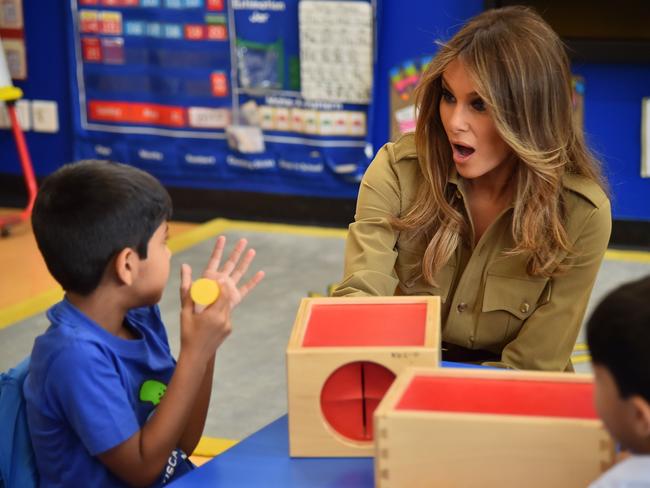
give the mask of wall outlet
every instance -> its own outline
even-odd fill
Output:
[[[31,106],[33,130],[36,132],[57,133],[59,129],[58,112],[58,107],[56,101],[37,100],[33,100]]]

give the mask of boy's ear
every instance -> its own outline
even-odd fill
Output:
[[[138,254],[132,249],[127,247],[121,250],[116,256],[114,260],[114,268],[117,279],[123,284],[129,286],[133,284],[137,270]]]
[[[646,399],[639,395],[634,395],[629,399],[634,410],[635,430],[637,431],[638,435],[646,439],[650,438],[650,404]]]

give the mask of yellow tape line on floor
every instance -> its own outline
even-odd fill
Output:
[[[318,237],[345,238],[348,230],[320,227],[304,226],[231,220],[225,219],[215,219],[170,239],[168,244],[173,253],[177,253],[215,236],[230,231],[278,233]],[[19,303],[0,310],[0,329],[16,323],[46,310],[62,298],[63,292],[60,287],[43,293]],[[650,263],[650,252],[615,250],[608,250],[605,255],[605,260],[646,263]]]
[[[611,249],[606,251],[605,256],[605,260],[614,261],[634,262],[639,263],[650,263],[650,252],[644,251],[632,251]]]
[[[231,439],[221,438],[201,437],[200,441],[192,454],[193,456],[210,457],[216,456],[236,445],[240,441]]]
[[[229,231],[280,233],[319,237],[326,237],[345,238],[347,230],[305,226],[296,226],[284,224],[263,223],[220,219],[215,219],[172,238],[168,242],[168,246],[173,253],[178,253],[208,239]],[[36,296],[0,310],[0,329],[21,321],[44,311],[62,299],[63,293],[62,288],[58,287],[36,295]]]
[[[59,287],[41,293],[36,296],[0,310],[0,329],[4,328],[15,323],[37,314],[47,309],[59,301],[63,298],[63,290]]]

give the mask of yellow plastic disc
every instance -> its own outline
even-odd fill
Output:
[[[207,306],[216,301],[220,293],[220,289],[218,284],[216,281],[206,278],[202,278],[195,281],[191,286],[190,293],[192,300],[197,304]]]

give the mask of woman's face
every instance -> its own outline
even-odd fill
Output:
[[[453,156],[457,171],[465,179],[476,179],[493,172],[498,168],[497,172],[505,170],[509,173],[510,168],[501,164],[507,160],[512,152],[498,133],[492,115],[483,101],[478,95],[474,84],[462,61],[456,59],[448,65],[442,75],[442,96],[439,107],[441,120],[452,150]]]

